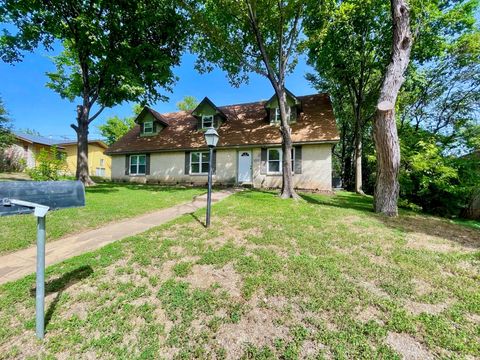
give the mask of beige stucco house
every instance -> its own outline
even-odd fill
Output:
[[[36,158],[42,149],[48,151],[55,145],[60,153],[66,150],[62,146],[58,144],[58,141],[48,138],[37,135],[28,134],[20,132],[14,131],[13,134],[15,138],[14,143],[10,146],[9,150],[12,154],[11,157],[15,157],[19,159],[23,159],[26,168],[34,168],[36,165]]]
[[[139,115],[136,120],[137,125],[129,132],[106,150],[106,154],[112,156],[112,179],[118,181],[149,183],[204,185],[207,181],[209,154],[204,138],[204,131],[212,126],[217,129],[220,139],[213,156],[213,182],[219,185],[248,185],[258,188],[271,188],[280,187],[282,182],[282,161],[281,138],[279,128],[279,115],[276,98],[273,97],[268,101],[217,107],[207,97],[192,111],[161,114],[147,107]],[[318,94],[296,97],[288,92],[289,115],[294,146],[292,166],[295,187],[299,189],[320,190],[332,190],[332,147],[339,139],[330,99],[327,94]]]

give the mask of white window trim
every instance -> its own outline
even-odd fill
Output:
[[[153,121],[146,121],[145,123],[144,121],[143,128],[143,133],[146,134],[152,134],[154,130],[153,123]],[[146,124],[150,124],[151,126],[149,131],[146,131],[146,127],[145,126]]]
[[[202,129],[211,128],[209,127],[214,127],[214,115],[202,115]],[[204,122],[206,118],[211,119],[211,126],[206,127],[204,124]]]
[[[280,108],[278,107],[276,107],[275,110],[274,122],[277,123],[279,123],[281,121],[281,117]]]
[[[190,175],[208,175],[208,171],[206,172],[201,172],[202,167],[202,154],[209,154],[209,152],[207,151],[193,151],[195,152],[190,152]],[[198,153],[199,155],[199,162],[195,162],[196,164],[198,163],[199,165],[199,170],[200,172],[193,172],[192,169],[192,156],[194,153]]]
[[[147,162],[146,155],[144,154],[140,154],[138,155],[130,155],[129,162],[129,175],[132,176],[142,176],[146,175],[146,166],[147,168],[146,160]],[[140,164],[139,158],[143,156],[144,158],[145,156],[145,173],[140,173],[138,172]],[[132,162],[132,158],[135,157],[137,158],[137,164],[133,164],[136,165],[136,172],[134,173],[131,172]]]
[[[278,175],[283,174],[283,153],[282,148],[267,148],[267,175]],[[279,159],[280,163],[279,170],[278,172],[273,172],[269,170],[270,156],[270,150],[278,150],[280,155]],[[295,172],[295,147],[292,147],[292,176]],[[273,160],[271,161],[275,161],[277,160]]]
[[[275,114],[274,118],[272,122],[276,124],[281,122],[281,118],[280,109],[281,108],[277,107],[275,109]],[[291,120],[291,107],[289,106],[288,105],[286,109],[287,113],[287,121],[290,122]]]

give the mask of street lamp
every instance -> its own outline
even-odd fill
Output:
[[[216,130],[211,126],[204,134],[206,142],[209,148],[209,159],[208,182],[207,206],[206,221],[206,227],[210,227],[211,200],[212,184],[212,166],[213,150],[216,146],[219,139],[219,136]]]

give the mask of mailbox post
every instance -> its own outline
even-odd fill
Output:
[[[40,339],[44,339],[45,323],[44,305],[45,293],[45,253],[46,231],[46,215],[48,211],[63,208],[85,206],[85,194],[83,184],[79,181],[63,181],[29,182],[17,181],[15,182],[5,182],[0,185],[0,197],[1,201],[0,212],[0,216],[4,216],[31,213],[32,211],[37,220],[37,251],[36,274],[36,336]]]

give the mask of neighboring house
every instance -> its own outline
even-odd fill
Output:
[[[146,106],[136,119],[137,126],[106,150],[106,154],[112,155],[112,179],[118,181],[146,182],[172,184],[172,183],[205,184],[207,180],[209,154],[204,138],[204,131],[211,126],[216,128],[220,137],[213,159],[214,183],[223,185],[246,184],[256,187],[275,188],[282,185],[282,162],[281,137],[279,129],[280,118],[276,96],[267,101],[217,107],[207,97],[192,111],[161,114]],[[339,141],[339,137],[330,100],[328,94],[319,94],[296,97],[288,91],[287,97],[294,149],[292,165],[295,188],[315,190],[332,190],[332,146]]]
[[[42,149],[49,151],[52,146],[57,146],[57,149],[61,152],[65,150],[62,146],[57,144],[59,140],[55,140],[36,135],[32,135],[14,131],[15,140],[10,149],[12,151],[25,160],[26,168],[34,168],[36,164],[36,157]]]
[[[106,143],[100,140],[91,140],[88,144],[88,160],[89,174],[92,176],[96,176],[110,178],[111,176],[111,157],[103,153],[108,147]],[[65,149],[68,172],[71,175],[75,175],[77,164],[77,142],[61,142],[57,144]]]

